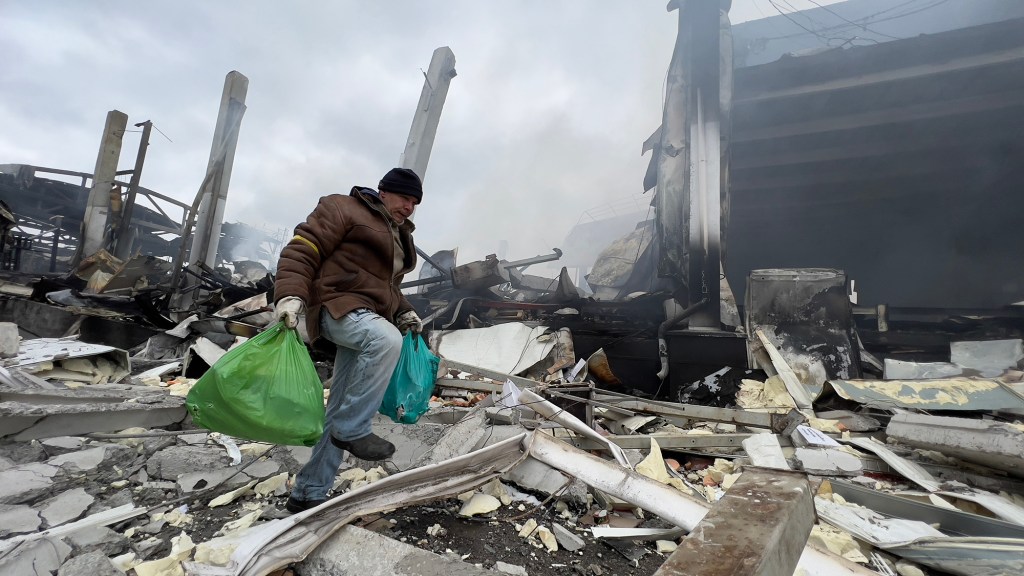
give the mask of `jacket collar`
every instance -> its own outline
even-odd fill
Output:
[[[364,202],[373,210],[381,214],[382,217],[389,222],[394,222],[393,218],[387,212],[377,190],[366,187],[354,186],[349,195],[359,198]],[[404,232],[411,233],[415,230],[415,226],[411,219],[406,219],[402,224],[398,225],[398,229]]]

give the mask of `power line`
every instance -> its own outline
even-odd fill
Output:
[[[866,32],[896,40],[900,40],[901,38],[876,31],[869,28],[864,24],[852,21],[839,14],[827,7],[813,0],[807,0],[819,8],[831,14],[844,21],[860,28]]]
[[[830,41],[839,39],[838,38],[826,37],[814,30],[808,28],[793,18],[786,12],[781,9],[775,2],[774,0],[768,0],[769,4],[785,18],[798,27],[826,42],[826,45]]]
[[[874,24],[889,21],[931,9],[948,2],[948,0],[933,0],[931,4],[897,14],[892,15],[886,18],[871,20],[877,16],[894,11],[919,1],[921,0],[909,0],[902,3],[858,19],[854,20],[854,25],[859,27],[865,24]],[[840,31],[852,25],[843,23],[838,25],[825,27],[821,28],[818,32]],[[764,38],[765,41],[791,38],[802,35],[803,33],[790,34]]]

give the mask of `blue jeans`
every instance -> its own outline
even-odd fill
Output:
[[[326,414],[324,434],[313,449],[310,460],[298,474],[291,496],[301,500],[324,499],[334,483],[344,452],[330,443],[331,436],[343,441],[353,440],[370,434],[372,430],[372,419],[379,407],[401,352],[403,338],[396,326],[386,319],[367,309],[357,309],[336,320],[324,309],[321,314],[320,325],[322,336],[337,346],[334,368]]]

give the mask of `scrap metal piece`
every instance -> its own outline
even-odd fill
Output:
[[[673,576],[687,574],[745,576],[792,576],[816,519],[810,487],[806,477],[798,473],[747,467],[739,479],[660,567],[654,576]]]
[[[819,516],[831,524],[848,532],[874,546],[901,557],[949,573],[965,576],[1019,574],[1024,568],[1024,540],[1016,538],[982,537],[948,537],[924,522],[899,518],[888,518],[873,510],[858,506],[842,505],[817,496],[814,503]]]
[[[594,405],[647,413],[662,416],[719,422],[769,429],[780,432],[789,425],[789,415],[780,415],[736,409],[722,408],[651,400],[600,389],[591,402]],[[806,418],[796,412],[791,411],[800,422],[805,422]]]
[[[545,326],[529,326],[523,323],[511,322],[484,328],[480,328],[448,331],[438,334],[434,339],[439,356],[465,362],[477,366],[511,374],[522,372],[548,357],[554,348],[556,342],[554,336],[545,336],[549,329]]]
[[[561,258],[563,252],[557,248],[553,248],[553,254],[541,255],[516,261],[506,262],[501,265],[505,268],[511,268],[524,269],[529,266],[535,264],[556,261]]]
[[[505,283],[510,281],[508,270],[502,265],[494,254],[488,256],[483,260],[472,262],[452,268],[451,271],[453,287],[464,290],[479,290]]]
[[[596,442],[604,444],[619,464],[627,469],[632,470],[632,467],[622,449],[589,426],[561,408],[543,398],[530,389],[522,389],[519,395],[520,406],[528,408],[544,417]]]
[[[785,359],[775,346],[769,341],[762,329],[756,329],[756,335],[767,352],[776,371],[785,384],[787,390],[793,398],[798,408],[805,409],[811,409],[812,405],[812,399],[810,394],[804,384],[796,375]]]
[[[409,470],[347,492],[316,507],[294,515],[255,526],[244,532],[216,540],[218,546],[232,550],[227,566],[217,566],[196,561],[184,563],[187,573],[208,576],[262,576],[301,560],[338,529],[360,516],[456,495],[473,489],[505,473],[525,458],[523,444],[529,442],[530,435],[522,434],[483,449],[439,463]]]
[[[896,407],[920,410],[964,411],[987,411],[1007,409],[1024,409],[1024,397],[1005,384],[996,380],[977,378],[955,377],[951,378],[924,380],[829,380],[828,383],[840,397],[871,407],[889,409]]]
[[[74,338],[39,338],[22,341],[17,357],[11,365],[19,367],[27,371],[36,372],[35,368],[50,363],[69,359],[98,357],[109,361],[114,367],[114,371],[110,376],[110,381],[117,381],[129,375],[131,370],[129,357],[127,351],[109,346],[81,342]]]
[[[847,501],[864,506],[887,516],[919,521],[937,526],[940,531],[960,536],[981,537],[1006,537],[1024,540],[1024,528],[1003,520],[972,514],[955,509],[947,509],[859,486],[851,482],[830,478],[829,483],[832,492],[839,495]]]
[[[820,496],[814,498],[814,504],[818,514],[823,520],[878,548],[887,549],[908,544],[918,540],[945,536],[933,527],[923,522],[898,518],[888,518],[871,509],[856,505],[838,503]]]
[[[913,462],[899,456],[890,450],[882,443],[871,437],[857,437],[842,440],[845,442],[869,452],[873,453],[906,478],[916,483],[930,492],[935,492],[940,489],[938,481],[921,466]]]
[[[888,550],[907,560],[945,572],[961,576],[1001,576],[1024,573],[1024,541],[1010,538],[942,538],[915,542],[906,546]]]

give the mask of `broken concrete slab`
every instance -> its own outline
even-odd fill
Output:
[[[65,537],[65,541],[72,546],[74,554],[78,555],[98,552],[106,556],[117,556],[127,551],[129,547],[129,540],[122,534],[104,526],[91,526],[72,533]]]
[[[38,462],[46,460],[49,456],[44,449],[40,442],[34,440],[27,442],[11,442],[0,444],[0,457],[4,458],[16,465]]]
[[[42,503],[40,513],[48,529],[80,518],[95,500],[91,495],[87,494],[84,488],[77,488],[62,493],[57,496]]]
[[[47,461],[48,464],[61,467],[70,467],[82,471],[89,471],[98,468],[105,458],[106,452],[106,448],[102,447],[97,447],[79,451],[66,453],[52,458]]]
[[[441,556],[358,527],[345,526],[319,546],[298,565],[299,571],[305,576],[335,576],[385,574],[396,576],[493,576],[494,572],[448,557]]]
[[[557,523],[553,523],[551,529],[559,545],[570,552],[574,552],[585,547],[586,543],[582,538],[568,529]]]
[[[482,407],[476,407],[454,426],[448,427],[438,441],[416,460],[414,466],[419,467],[441,462],[469,453],[480,442],[489,434],[489,428],[486,424],[486,415]]]
[[[886,429],[887,434],[891,439],[910,446],[938,451],[946,455],[1007,472],[1019,478],[1024,478],[1024,426],[992,421],[904,413],[894,415]]]
[[[396,446],[396,451],[391,460],[398,469],[404,470],[423,463],[418,463],[440,440],[445,433],[449,430],[450,426],[430,423],[421,418],[415,426],[400,423],[396,423],[386,416],[379,414],[375,414],[372,425],[374,433],[390,441]],[[291,447],[300,449],[304,447]],[[306,455],[305,460],[310,456]]]
[[[4,538],[11,535],[31,533],[37,530],[40,526],[42,521],[38,513],[31,507],[24,505],[0,505],[0,538]]]
[[[110,559],[102,553],[97,551],[77,556],[62,564],[57,572],[57,576],[77,576],[81,575],[100,576],[124,576],[124,572],[114,566]]]
[[[493,571],[502,574],[509,576],[528,576],[528,573],[525,567],[513,564],[506,563],[498,560],[493,567]]]
[[[48,455],[52,456],[56,456],[76,451],[81,449],[86,438],[71,436],[63,436],[61,437],[49,438],[42,441],[41,444]]]
[[[796,448],[795,457],[801,469],[810,474],[829,476],[856,476],[862,474],[862,464],[859,458],[841,450],[836,449]]]
[[[521,487],[550,495],[559,493],[563,499],[582,504],[586,502],[586,498],[588,491],[586,485],[566,476],[561,472],[541,462],[531,458],[527,458],[511,470],[506,473],[502,478]]]
[[[742,445],[747,454],[754,466],[784,470],[790,470],[790,467],[784,455],[776,435],[772,434],[755,434],[742,441]]]
[[[41,576],[48,576],[58,570],[71,553],[72,548],[57,538],[45,538],[25,543],[17,549],[4,556],[0,556],[0,574],[10,575]]]
[[[0,504],[16,504],[26,502],[34,499],[49,492],[53,483],[53,478],[61,469],[44,463],[28,463],[0,472]]]
[[[181,422],[187,414],[184,404],[184,398],[169,396],[160,391],[133,390],[128,387],[94,390],[87,387],[73,390],[25,391],[4,394],[0,407],[0,439],[25,440],[117,431],[138,426],[159,427]]]
[[[190,473],[218,471],[228,466],[231,461],[223,450],[218,447],[196,446],[172,446],[156,452],[147,462],[146,470],[150,477],[171,481],[176,481],[181,475]]]
[[[281,469],[281,464],[274,460],[268,460],[270,459],[256,462],[246,467],[243,473],[254,479],[263,480],[278,473]]]
[[[226,488],[236,487],[247,483],[250,479],[246,474],[238,472],[235,468],[222,467],[203,471],[189,472],[180,474],[174,484],[181,493],[188,493],[216,485],[221,485]],[[155,486],[160,486],[160,483],[146,483]]]

